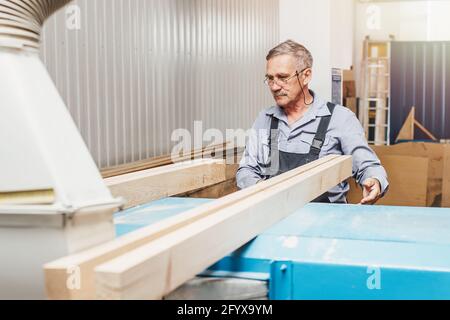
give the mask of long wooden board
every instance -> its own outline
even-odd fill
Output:
[[[46,283],[47,296],[51,299],[95,299],[94,268],[98,265],[119,256],[151,241],[211,214],[236,202],[280,183],[289,178],[312,169],[320,165],[332,161],[339,156],[331,155],[266,181],[261,182],[254,186],[229,195],[218,200],[204,205],[196,209],[190,210],[178,215],[133,232],[114,240],[91,249],[50,262],[44,266]],[[70,270],[76,270],[80,275],[80,287],[75,289],[70,289],[66,284],[70,279],[72,275]]]
[[[101,172],[103,178],[107,178],[125,174],[168,165],[179,162],[204,158],[222,158],[229,157],[236,153],[240,153],[244,150],[238,147],[234,147],[227,143],[214,145],[191,151],[183,155],[165,155],[116,166],[102,169]]]
[[[201,159],[155,168],[108,178],[104,179],[105,183],[114,197],[123,197],[126,201],[125,208],[133,207],[139,205],[162,198],[171,196],[212,185],[222,182],[226,180],[226,165],[224,160]]]
[[[196,190],[190,191],[186,193],[177,196],[193,198],[202,198],[217,199],[238,191],[239,191],[236,180],[236,174],[240,164],[231,164],[226,166],[226,180],[217,184]]]
[[[103,299],[159,299],[173,290],[227,254],[238,248],[272,225],[347,178],[352,175],[352,162],[350,156],[342,156],[297,175],[291,177],[266,189],[227,206],[207,216],[125,254],[96,268],[97,296]]]

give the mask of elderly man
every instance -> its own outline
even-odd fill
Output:
[[[362,126],[354,114],[347,108],[329,103],[319,98],[308,88],[312,77],[313,59],[311,53],[303,46],[293,41],[289,40],[272,49],[267,56],[267,66],[265,83],[268,85],[277,105],[261,111],[254,124],[237,175],[238,187],[242,189],[330,154],[338,154],[353,155],[353,175],[358,183],[363,187],[363,198],[360,204],[372,204],[385,194],[388,187],[387,175],[378,158],[368,145]],[[314,201],[317,202],[346,203],[346,195],[349,189],[348,183],[344,181]]]

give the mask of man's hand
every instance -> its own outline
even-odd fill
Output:
[[[365,205],[369,204],[370,205],[374,204],[378,201],[381,196],[381,187],[380,183],[377,179],[373,178],[367,178],[363,183],[363,198],[360,203],[360,204]]]

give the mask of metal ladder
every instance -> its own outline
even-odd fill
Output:
[[[389,145],[390,125],[390,41],[377,41],[371,40],[367,37],[364,42],[364,47],[362,64],[362,87],[360,120],[363,125],[369,144],[382,145]]]

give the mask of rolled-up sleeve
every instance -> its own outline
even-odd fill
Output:
[[[376,178],[380,183],[382,195],[384,195],[388,189],[389,185],[386,172],[376,154],[369,146],[366,139],[364,131],[359,121],[356,117],[354,113],[348,111],[348,115],[343,123],[342,134],[340,141],[343,153],[347,155],[352,155],[353,161],[353,175],[358,184],[362,185],[365,180],[369,178]]]
[[[236,175],[237,184],[238,188],[243,189],[251,186],[264,179],[261,168],[257,161],[258,157],[259,140],[258,131],[258,119],[254,124],[248,135],[245,150],[241,159],[239,168]]]

